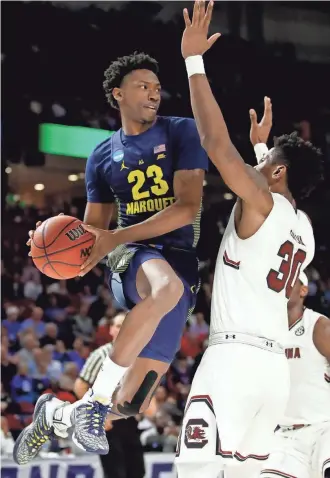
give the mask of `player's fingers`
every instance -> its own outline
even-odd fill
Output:
[[[28,233],[30,239],[33,238],[34,233],[35,231],[34,230],[30,230]]]
[[[62,212],[57,215],[61,216],[59,215],[64,215],[64,213]]]
[[[204,24],[205,14],[205,0],[201,0],[200,3],[200,24],[202,25]]]
[[[250,109],[249,112],[251,123],[251,125],[257,125],[257,115],[255,110],[254,109]]]
[[[99,261],[91,256],[90,256],[81,267],[81,271],[79,274],[80,277],[82,277],[87,274],[90,270],[94,268]]]
[[[264,100],[264,113],[263,120],[270,123],[272,122],[272,105],[271,101],[269,97],[265,97]]]
[[[99,230],[96,228],[92,226],[88,225],[87,225],[83,223],[82,225],[85,231],[89,232],[96,236],[97,238],[99,235]]]
[[[264,99],[264,107],[265,111],[270,111],[272,110],[272,106],[271,99],[269,97],[265,96]]]
[[[30,238],[26,243],[27,246],[31,246],[31,242],[32,242]]]
[[[32,257],[32,253],[33,252],[29,251],[28,256],[31,257]]]
[[[191,26],[191,23],[188,11],[186,8],[183,11],[183,15],[185,23],[186,28]]]
[[[219,39],[221,35],[220,33],[216,33],[212,35],[207,41],[209,45],[209,48],[213,46],[212,45],[218,40],[218,37]]]
[[[210,24],[212,18],[212,14],[213,10],[214,2],[211,0],[208,4],[204,18],[203,22],[205,27],[208,28]]]
[[[193,26],[198,26],[200,18],[199,19],[200,13],[200,2],[197,0],[196,0],[194,4],[193,12],[192,23]]]

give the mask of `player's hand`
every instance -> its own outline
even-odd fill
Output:
[[[93,247],[89,256],[86,260],[81,267],[81,271],[79,275],[81,278],[88,273],[92,269],[110,252],[118,245],[117,241],[116,236],[112,231],[100,229],[92,226],[83,224],[83,228],[95,236],[95,242]]]
[[[213,0],[209,2],[205,13],[205,1],[195,1],[193,11],[192,20],[190,20],[189,14],[187,9],[184,9],[183,13],[185,24],[185,28],[182,39],[181,48],[183,58],[185,59],[190,56],[199,55],[203,55],[215,42],[222,34],[217,33],[208,38],[208,31],[212,16],[213,6]]]
[[[272,126],[272,105],[270,97],[264,97],[264,114],[259,124],[258,121],[256,111],[252,109],[249,111],[251,124],[250,131],[250,141],[254,147],[257,143],[265,143],[266,145]]]
[[[26,244],[29,247],[31,247],[31,241],[33,237],[35,230],[30,230],[28,234],[29,236],[29,238]],[[36,229],[40,226],[42,225],[42,221],[38,221],[36,224]],[[59,213],[59,215],[64,215],[64,213]],[[31,252],[30,253],[29,251],[28,256],[31,256]]]

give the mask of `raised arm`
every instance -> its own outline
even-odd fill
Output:
[[[246,164],[232,143],[221,110],[214,97],[204,70],[202,56],[215,42],[221,34],[216,34],[207,40],[208,30],[212,15],[213,2],[209,3],[205,13],[205,2],[195,1],[192,22],[186,9],[184,10],[185,28],[182,40],[182,54],[186,61],[189,83],[192,108],[203,147],[211,160],[217,168],[227,186],[246,203],[265,217],[267,217],[273,206],[273,200],[266,179],[257,171]]]

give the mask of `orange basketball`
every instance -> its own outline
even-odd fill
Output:
[[[90,233],[85,231],[80,220],[71,216],[61,215],[49,219],[42,223],[42,225],[36,229],[31,242],[31,252],[33,261],[36,267],[44,274],[52,278],[60,280],[74,278],[79,274],[81,266],[90,254],[96,238]]]

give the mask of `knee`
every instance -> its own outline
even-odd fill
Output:
[[[181,280],[175,275],[171,276],[165,276],[160,279],[158,284],[153,285],[152,288],[151,294],[154,300],[157,301],[158,306],[162,303],[167,313],[173,309],[177,305],[181,298],[184,292],[184,286]]]

